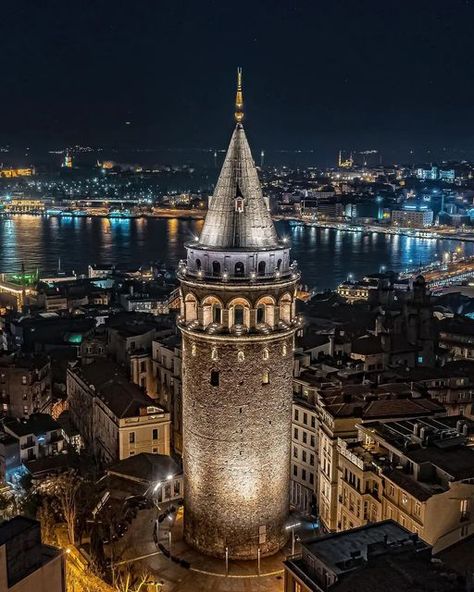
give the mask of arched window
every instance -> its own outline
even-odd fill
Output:
[[[257,307],[257,323],[264,323],[265,321],[265,306],[263,305],[261,305]]]
[[[199,272],[201,269],[201,261],[200,259],[196,259],[196,268]]]
[[[291,309],[292,305],[291,296],[287,293],[280,301],[280,319],[286,323],[291,322]]]
[[[222,310],[220,306],[218,305],[214,305],[213,308],[213,322],[216,323],[221,323],[222,321]]]
[[[258,275],[265,275],[266,265],[265,261],[260,261],[258,265]]]
[[[190,322],[197,319],[197,300],[192,294],[188,294],[185,298],[185,318],[186,322]]]
[[[277,270],[279,271],[281,270],[282,260],[280,259],[278,259],[277,264]]]
[[[262,384],[269,384],[270,382],[270,376],[269,371],[265,370],[263,373],[262,378]]]
[[[212,264],[212,269],[214,277],[215,276],[219,276],[220,274],[221,266],[219,262],[218,261],[214,261]]]
[[[241,305],[236,305],[234,308],[234,324],[239,325],[243,325],[244,323],[244,307]]]
[[[238,262],[235,264],[234,271],[234,275],[237,277],[242,277],[244,274],[244,265],[242,262]]]
[[[216,370],[211,370],[210,380],[210,384],[215,387],[219,386],[219,372]]]

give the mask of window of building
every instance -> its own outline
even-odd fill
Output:
[[[258,275],[265,275],[266,265],[265,261],[260,261],[258,264]]]
[[[314,455],[312,454],[310,454],[310,465],[313,466],[314,466]]]
[[[146,372],[146,361],[144,360],[140,362],[140,371],[142,372]]]
[[[152,430],[152,438],[153,440],[157,440],[158,438],[158,429],[156,428]]]
[[[270,382],[270,375],[268,371],[264,371],[262,377],[262,384],[269,384]]]
[[[135,432],[129,432],[129,442],[130,444],[134,444],[135,442]]]
[[[210,384],[213,386],[219,386],[219,373],[217,370],[213,370],[211,371],[210,380]]]
[[[303,443],[307,444],[307,434],[304,430],[302,434],[302,439]]]
[[[294,428],[294,437],[297,441],[298,439],[298,428]]]
[[[298,409],[295,409],[294,412],[294,417],[295,421],[299,421],[299,413]]]
[[[416,502],[414,506],[414,513],[416,516],[420,516],[421,514],[421,504],[418,502]]]
[[[462,499],[464,500],[460,500],[460,521],[465,521],[469,520],[470,516],[470,507],[469,500],[467,499]]]
[[[219,276],[220,274],[221,267],[219,262],[215,261],[212,263],[212,267],[213,275],[215,276]]]
[[[236,305],[234,308],[234,324],[239,325],[243,325],[244,323],[244,307],[240,305]]]
[[[222,321],[222,310],[220,306],[216,305],[214,305],[213,308],[213,322],[215,323],[219,323],[219,325]]]
[[[310,444],[313,449],[315,446],[315,436],[313,435],[311,435]]]
[[[174,482],[174,494],[175,496],[179,496],[180,494],[180,481],[176,479]]]
[[[309,481],[312,486],[314,483],[314,477],[313,473],[310,473],[309,476]]]
[[[152,449],[153,454],[157,454],[158,452],[158,448],[154,447]]]
[[[295,445],[293,448],[293,457],[297,459],[298,457],[298,449]]]
[[[199,272],[201,269],[201,261],[200,259],[196,259],[196,267]]]
[[[306,456],[306,451],[303,450],[302,453],[302,461],[305,462],[306,462],[307,454]]]
[[[308,418],[307,413],[303,413],[303,421],[304,425],[307,425],[308,421]]]
[[[298,469],[297,471],[297,466],[295,465],[293,465],[293,474],[296,478],[297,477]]]
[[[306,481],[306,470],[304,469],[303,468],[301,472],[302,474],[302,480]]]
[[[311,416],[311,427],[314,428],[315,428],[316,420],[315,416]]]
[[[244,274],[244,264],[241,262],[237,262],[234,267],[234,275],[237,277],[242,277]]]
[[[257,323],[264,323],[265,321],[265,308],[262,304],[262,306],[258,306],[257,311]]]

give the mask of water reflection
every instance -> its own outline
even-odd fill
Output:
[[[114,263],[122,267],[132,267],[152,261],[159,261],[173,267],[185,254],[184,243],[191,240],[200,233],[204,221],[169,219],[121,219],[64,217],[60,218],[31,216],[15,216],[10,219],[0,219],[0,272],[19,271],[23,260],[26,266],[33,269],[37,267],[45,274],[54,273],[60,256],[64,269],[85,272],[89,263]],[[277,222],[277,228],[280,236],[289,236],[292,244],[292,257],[297,260],[302,270],[305,283],[319,288],[334,287],[350,274],[356,277],[377,271],[381,268],[401,270],[441,258],[446,251],[453,252],[460,244],[467,255],[474,254],[474,244],[454,241],[441,241],[378,233],[346,232],[302,226],[291,227],[285,222]]]

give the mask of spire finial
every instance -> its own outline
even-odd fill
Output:
[[[237,87],[235,103],[235,119],[237,123],[241,123],[244,117],[244,113],[243,109],[244,103],[243,103],[242,80],[242,68],[238,66],[237,71]]]

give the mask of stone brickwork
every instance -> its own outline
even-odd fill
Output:
[[[187,542],[206,554],[224,558],[226,545],[231,558],[245,559],[256,558],[259,545],[263,556],[277,552],[286,541],[285,523],[289,507],[293,342],[293,330],[266,336],[249,336],[242,338],[204,335],[183,329],[183,411],[185,498],[185,537]],[[214,380],[218,385],[213,386],[210,373],[215,371]]]

